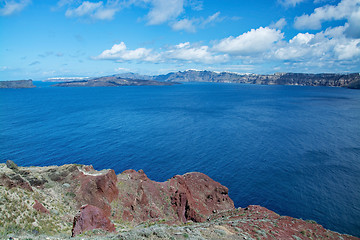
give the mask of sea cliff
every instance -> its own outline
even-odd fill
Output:
[[[263,207],[254,205],[243,208],[235,208],[233,202],[229,197],[227,188],[204,174],[195,172],[175,176],[165,182],[156,182],[149,179],[143,171],[127,170],[117,175],[112,169],[97,171],[91,166],[72,164],[60,166],[36,167],[19,167],[13,162],[9,160],[4,164],[0,164],[0,237],[27,239],[67,239],[73,237],[104,239],[257,239],[359,239],[352,236],[341,234],[325,229],[320,225],[312,221],[307,221],[279,215]]]
[[[358,73],[345,74],[323,73],[318,74],[300,73],[279,73],[263,75],[259,74],[244,74],[228,72],[199,71],[197,70],[188,70],[184,71],[174,72],[163,75],[156,76],[154,79],[159,81],[194,82],[211,82],[234,83],[250,84],[271,85],[289,85],[312,86],[346,87],[356,89],[360,89],[360,74]]]

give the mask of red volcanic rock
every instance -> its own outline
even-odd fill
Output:
[[[38,211],[42,212],[43,213],[49,214],[49,212],[41,203],[36,200],[35,201],[35,205],[34,203],[33,208],[37,210]]]
[[[80,208],[80,212],[74,217],[72,233],[72,237],[73,237],[84,232],[85,231],[87,231],[95,229],[100,229],[111,232],[115,232],[115,228],[113,222],[112,224],[105,212],[101,209],[95,206],[89,205],[85,205]]]
[[[29,183],[18,174],[12,174],[8,176],[4,174],[1,176],[0,177],[0,186],[4,186],[10,189],[16,187],[18,187],[32,192],[33,190]]]
[[[204,174],[200,173],[189,173],[182,176],[176,176],[166,182],[161,183],[150,180],[142,170],[137,172],[134,170],[127,170],[118,176],[119,200],[118,205],[121,205],[121,210],[116,210],[115,216],[120,218],[125,221],[129,221],[135,223],[140,223],[144,221],[151,220],[167,219],[169,223],[184,222],[191,220],[195,222],[203,222],[214,212],[234,209],[234,204],[228,195],[228,189]]]
[[[127,170],[118,176],[118,181],[119,197],[116,202],[116,206],[122,206],[115,209],[115,217],[136,224],[149,220],[162,219],[166,219],[170,221],[177,221],[176,214],[171,206],[170,199],[167,187],[154,181],[150,180],[142,170],[137,172],[134,170]]]
[[[76,198],[79,204],[90,204],[99,208],[103,210],[108,217],[111,213],[111,208],[110,204],[118,195],[118,190],[116,186],[117,181],[117,177],[114,170],[109,170],[106,174],[99,173],[89,174],[85,172],[79,172],[78,176],[73,177],[80,182],[80,186],[76,193]]]
[[[210,220],[215,220],[228,227],[227,228],[236,232],[244,233],[252,239],[332,239],[359,240],[359,238],[331,231],[324,228],[319,224],[312,221],[306,221],[286,216],[281,216],[272,211],[260,206],[255,205],[251,205],[246,208],[233,210],[213,215]]]
[[[205,174],[194,172],[192,173],[188,173],[182,176],[177,175],[168,181],[170,196],[171,194],[171,203],[181,221],[184,222],[191,220],[195,222],[204,222],[207,218],[209,216],[215,212],[234,209],[234,204],[228,195],[228,188],[213,180]]]

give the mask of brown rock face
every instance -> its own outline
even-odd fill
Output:
[[[32,192],[33,190],[29,183],[18,174],[14,173],[7,175],[4,174],[0,176],[0,186],[4,186],[10,189],[16,187],[18,187]]]
[[[72,233],[72,237],[73,237],[84,232],[85,231],[93,230],[94,229],[100,229],[111,232],[114,232],[115,230],[114,224],[111,223],[108,217],[103,210],[95,206],[89,205],[85,205],[80,208],[80,211],[74,218]]]
[[[228,188],[213,180],[205,174],[195,172],[193,173],[189,173],[182,176],[176,176],[169,180],[168,182],[172,205],[181,221],[184,222],[191,220],[195,222],[204,222],[207,218],[209,216],[215,212],[234,209],[234,204],[228,195]]]
[[[35,205],[34,203],[33,208],[37,210],[38,211],[42,212],[43,213],[49,214],[50,213],[41,203],[36,200],[35,201]]]
[[[185,222],[189,220],[196,222],[203,222],[214,212],[234,209],[234,204],[228,195],[228,189],[204,174],[200,173],[189,173],[182,176],[178,175],[163,183],[156,182],[149,179],[142,170],[137,172],[133,170],[127,170],[118,176],[118,180],[119,196],[118,203],[122,208],[116,212],[115,216],[121,216],[122,220],[137,223],[149,220],[164,219],[171,223]]]
[[[95,173],[97,174],[89,174],[81,172],[74,178],[80,182],[80,187],[77,191],[76,198],[79,204],[90,204],[99,208],[103,210],[106,216],[110,216],[111,212],[111,208],[110,203],[117,197],[119,192],[116,186],[117,181],[117,177],[113,169],[104,174]]]

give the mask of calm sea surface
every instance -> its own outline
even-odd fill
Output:
[[[22,166],[60,165],[69,163],[92,164],[96,169],[113,168],[118,174],[127,169],[143,169],[150,178],[157,181],[164,181],[175,175],[195,171],[203,172],[229,188],[229,192],[237,207],[245,207],[251,204],[259,204],[284,215],[306,219],[312,219],[332,230],[360,236],[360,91],[340,88],[314,87],[215,84],[187,84],[171,86],[154,86],[105,88],[52,88],[43,83],[36,83],[42,88],[30,89],[0,89],[0,163],[10,159]]]

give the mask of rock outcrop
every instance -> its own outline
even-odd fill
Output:
[[[101,209],[105,212],[106,216],[110,216],[111,212],[111,208],[110,204],[113,200],[117,198],[119,191],[116,186],[117,181],[117,177],[114,170],[109,170],[102,174],[97,173],[92,167],[86,167],[87,172],[81,170],[78,175],[74,176],[74,180],[79,182],[80,184],[75,193],[76,197],[75,198],[79,205],[89,204],[95,206]]]
[[[33,206],[34,209],[40,212],[48,214],[50,213],[41,203],[36,200],[35,199],[35,204]]]
[[[0,88],[35,88],[35,84],[34,86],[32,80],[16,80],[14,81],[0,81]]]
[[[41,234],[63,236],[76,236],[80,234],[84,237],[93,234],[101,234],[96,238],[139,239],[145,238],[154,239],[183,238],[200,239],[350,239],[354,240],[359,238],[333,232],[325,229],[320,225],[310,221],[281,216],[265,208],[258,206],[252,206],[236,209],[228,194],[228,189],[204,174],[196,172],[181,175],[177,175],[165,182],[158,182],[150,180],[143,171],[127,170],[117,176],[113,170],[95,171],[92,166],[76,165],[72,164],[60,166],[38,167],[19,167],[11,161],[0,165],[0,238],[11,233],[18,235],[25,234]]]
[[[164,219],[170,223],[184,223],[189,220],[196,222],[203,222],[214,212],[234,209],[234,204],[228,195],[228,189],[204,174],[200,173],[188,173],[182,176],[177,175],[165,182],[161,183],[150,180],[143,171],[128,170],[118,175],[119,198],[114,204],[122,207],[116,209],[115,216],[119,216],[122,220],[137,224],[146,221],[158,221]]]
[[[73,237],[82,233],[85,231],[87,231],[95,229],[101,229],[109,232],[113,232],[115,231],[115,227],[113,223],[109,220],[108,215],[101,209],[95,206],[89,205],[85,205],[80,208],[80,211],[74,218],[72,233],[72,237]]]

